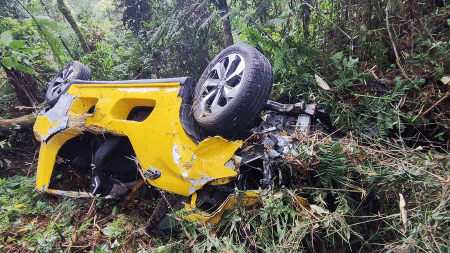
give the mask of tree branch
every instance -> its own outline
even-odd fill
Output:
[[[1,119],[0,122],[0,135],[5,135],[9,134],[13,126],[16,125],[20,126],[21,129],[31,129],[33,126],[36,118],[34,114],[30,114],[28,115],[22,116],[17,118],[9,119]]]
[[[389,9],[390,1],[388,1],[385,11],[386,13],[386,19],[385,17],[386,26],[390,40],[391,43],[394,50],[395,55],[396,59],[396,63],[400,69],[402,73],[407,79],[411,81],[409,77],[407,75],[405,71],[400,62],[400,58],[398,53],[389,27],[390,27],[389,22],[389,17],[388,11]]]
[[[83,35],[79,29],[74,18],[73,17],[67,7],[64,3],[63,0],[57,0],[57,4],[58,8],[64,16],[71,26],[78,38],[82,46],[83,50],[86,54],[91,53],[91,52],[85,39]]]

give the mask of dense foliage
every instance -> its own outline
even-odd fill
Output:
[[[37,90],[43,91],[48,81],[67,62],[77,60],[88,66],[96,80],[115,80],[188,76],[198,79],[205,67],[225,46],[224,20],[229,19],[234,42],[244,42],[257,48],[271,61],[274,73],[274,87],[271,99],[287,103],[303,101],[316,104],[330,112],[334,123],[348,135],[338,142],[326,136],[311,136],[296,159],[306,164],[317,185],[297,185],[294,190],[276,189],[256,206],[236,208],[226,214],[223,222],[217,227],[195,224],[182,219],[183,212],[173,216],[183,224],[183,234],[173,238],[158,238],[142,234],[141,226],[153,204],[93,201],[96,215],[88,214],[89,204],[67,199],[55,201],[35,194],[32,186],[36,144],[31,145],[18,126],[7,136],[0,136],[0,251],[67,252],[71,251],[118,252],[140,251],[171,252],[175,250],[202,252],[245,252],[254,248],[262,252],[298,252],[302,251],[335,252],[357,251],[368,252],[449,252],[450,127],[450,5],[449,1],[391,0],[228,0],[225,11],[221,0],[65,0],[64,4],[74,19],[88,46],[84,48],[75,30],[53,0],[0,0],[0,52],[2,76],[0,80],[0,118],[10,118],[21,114],[10,109],[17,105],[16,92],[10,85],[9,71],[14,69],[30,73],[38,84]],[[295,195],[302,195],[321,208],[323,212],[317,216],[309,214],[297,206]],[[293,176],[301,177],[302,172],[284,164]],[[25,159],[19,166],[11,157]]]

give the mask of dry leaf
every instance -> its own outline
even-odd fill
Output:
[[[407,216],[406,205],[405,200],[402,194],[400,192],[399,194],[399,199],[400,197],[399,203],[399,205],[402,221],[406,232],[407,226]]]
[[[322,89],[326,90],[330,90],[330,87],[328,85],[319,75],[315,74],[315,76],[317,83]]]
[[[450,76],[444,76],[440,79],[441,81],[442,82],[445,84],[448,84],[450,81]]]
[[[277,194],[273,194],[272,197],[275,199],[279,199],[283,197],[283,194],[281,193],[275,193]]]

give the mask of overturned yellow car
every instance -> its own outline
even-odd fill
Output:
[[[189,77],[118,81],[90,81],[90,69],[78,62],[69,63],[55,77],[47,89],[46,100],[50,106],[39,113],[34,128],[35,136],[41,142],[36,185],[41,192],[57,195],[88,198],[99,196],[107,198],[121,197],[131,193],[144,198],[156,197],[160,192],[164,195],[147,225],[147,232],[155,228],[168,209],[180,196],[184,196],[185,208],[191,213],[188,218],[217,223],[225,210],[232,207],[238,195],[244,204],[250,205],[256,202],[261,194],[266,194],[270,189],[274,174],[269,165],[272,157],[281,154],[274,150],[266,152],[270,145],[285,149],[286,145],[277,142],[289,143],[283,137],[271,142],[264,143],[245,150],[240,149],[247,138],[252,135],[251,129],[261,122],[260,114],[263,109],[295,115],[294,129],[307,129],[312,117],[316,116],[316,106],[302,103],[291,105],[279,104],[268,100],[272,85],[272,69],[267,58],[254,48],[245,44],[236,44],[225,49],[211,61],[197,83]],[[66,184],[56,183],[54,169],[62,163],[91,181],[88,187],[82,185],[75,189],[65,189]]]

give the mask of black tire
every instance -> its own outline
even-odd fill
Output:
[[[212,60],[203,73],[195,89],[194,100],[194,116],[200,126],[211,133],[221,135],[225,137],[235,136],[252,125],[255,119],[259,116],[265,105],[271,92],[272,84],[272,68],[267,58],[255,48],[243,43],[239,43],[226,48]]]
[[[63,94],[71,87],[71,83],[74,79],[85,80],[91,80],[91,72],[89,68],[81,63],[77,61],[73,61],[64,66],[56,75],[48,86],[45,98],[48,104],[52,106],[57,103],[62,94]]]

